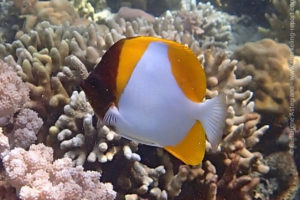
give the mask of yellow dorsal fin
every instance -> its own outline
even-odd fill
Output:
[[[183,45],[178,43],[173,42],[169,42],[169,47],[168,54],[171,65],[172,72],[175,78],[177,83],[187,98],[195,102],[201,102],[205,96],[206,90],[206,78],[204,70],[202,66],[194,53],[190,49]]]
[[[117,87],[117,91],[116,98],[118,102],[121,95],[136,65],[146,50],[148,46],[151,42],[162,42],[168,45],[168,55],[171,65],[172,72],[175,78],[177,83],[187,98],[195,102],[201,102],[205,96],[206,88],[206,80],[205,73],[195,54],[187,47],[179,43],[172,41],[160,38],[139,36],[139,37],[128,38],[124,41],[121,52],[117,78],[116,82]]]
[[[205,152],[206,139],[205,138],[205,132],[200,122],[196,121],[192,128],[190,130],[187,134],[184,139],[175,146],[165,146],[164,148],[173,155],[184,162],[186,164],[192,165],[196,165],[200,164],[203,159]]]

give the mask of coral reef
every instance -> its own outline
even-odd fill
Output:
[[[70,159],[66,158],[55,160],[53,160],[53,149],[42,144],[37,145],[31,145],[29,150],[27,151],[21,148],[16,148],[10,151],[6,150],[1,152],[2,154],[7,151],[2,159],[8,181],[8,183],[16,189],[19,197],[24,200],[28,199],[99,199],[115,199],[116,194],[112,189],[112,185],[108,183],[104,184],[99,181],[100,173],[93,171],[83,171],[83,168],[79,166],[74,168]],[[0,137],[5,137],[2,133]]]
[[[260,174],[268,173],[268,167],[262,163],[262,156],[259,152],[253,153],[249,151],[258,141],[258,137],[266,130],[267,126],[256,130],[256,125],[259,120],[259,114],[253,113],[254,103],[249,101],[252,92],[241,89],[251,81],[251,77],[236,79],[234,73],[237,61],[230,61],[222,51],[207,50],[199,55],[204,65],[208,78],[207,98],[213,98],[220,90],[228,95],[229,111],[224,139],[217,154],[210,153],[209,144],[207,149],[208,157],[213,160],[222,157],[217,163],[212,163],[207,160],[203,166],[191,167],[184,165],[178,166],[176,159],[160,149],[158,149],[157,155],[151,155],[153,161],[144,154],[143,145],[139,146],[118,136],[107,128],[96,122],[96,117],[87,102],[83,92],[74,92],[68,105],[64,107],[65,112],[50,129],[60,142],[60,148],[65,152],[65,156],[72,158],[74,165],[87,165],[96,161],[103,164],[97,166],[103,173],[104,180],[112,182],[116,186],[116,190],[127,198],[135,199],[140,197],[144,198],[151,197],[156,199],[179,198],[188,198],[189,193],[180,194],[183,184],[193,185],[196,181],[200,188],[212,188],[206,193],[200,195],[208,196],[230,198],[233,190],[238,193],[240,188],[244,188],[238,197],[247,198],[258,183]],[[224,170],[232,173],[237,171],[244,172],[237,177],[235,173],[222,178],[215,172]],[[227,188],[232,184],[237,186],[233,188]],[[224,192],[216,193],[216,186],[219,190]],[[215,179],[210,181],[211,173]],[[155,148],[148,148],[155,152]],[[162,184],[166,187],[157,187]],[[251,176],[257,177],[252,180]],[[250,172],[254,173],[249,176]]]
[[[260,41],[247,43],[233,54],[239,60],[237,74],[241,76],[249,75],[253,76],[253,81],[249,84],[248,88],[254,92],[255,105],[255,109],[261,113],[270,116],[274,115],[278,118],[283,118],[288,115],[290,107],[290,74],[289,61],[291,54],[289,47],[285,44],[279,43],[269,39],[265,39]],[[300,101],[300,82],[296,78],[294,85],[294,96],[295,102]],[[295,77],[300,76],[300,64],[296,56],[294,59]]]
[[[251,75],[236,77],[237,61],[229,59],[224,51],[210,46],[226,47],[231,38],[231,23],[235,18],[216,11],[211,5],[199,3],[192,11],[177,11],[167,12],[153,22],[140,18],[126,20],[118,15],[105,21],[105,24],[86,24],[76,27],[68,23],[53,25],[46,21],[39,23],[28,33],[19,33],[13,43],[0,44],[0,57],[12,66],[30,88],[30,100],[25,106],[37,112],[44,122],[37,135],[38,143],[45,143],[53,147],[53,151],[42,144],[32,145],[28,152],[21,148],[16,148],[10,151],[9,141],[4,135],[0,135],[0,150],[9,183],[16,188],[19,195],[23,197],[52,197],[41,186],[47,188],[59,197],[72,198],[67,190],[59,189],[65,186],[74,190],[78,198],[98,188],[106,188],[98,181],[100,174],[96,172],[83,172],[91,169],[101,172],[102,181],[112,183],[120,199],[247,199],[264,196],[256,187],[270,168],[264,163],[262,154],[253,148],[260,141],[259,137],[264,134],[268,126],[257,127],[261,117],[254,111],[255,102],[251,101],[252,91],[247,89],[251,81]],[[140,35],[147,35],[161,37],[183,43],[193,50],[204,67],[207,77],[206,99],[214,98],[219,92],[226,93],[229,108],[224,131],[224,137],[216,152],[212,152],[210,144],[207,143],[206,155],[202,164],[194,167],[185,165],[162,149],[140,145],[122,138],[107,127],[102,125],[86,100],[85,95],[79,88],[79,84],[101,59],[104,52],[113,44],[121,38]],[[114,194],[103,193],[113,199]],[[3,134],[8,135],[7,126]],[[16,163],[20,164],[24,168],[16,167]],[[52,161],[63,156],[68,157]],[[32,141],[23,146],[28,147]],[[95,191],[94,195],[102,191]],[[87,193],[81,192],[83,188]],[[85,198],[91,199],[92,195]],[[36,125],[30,128],[36,129]]]
[[[293,83],[293,93],[291,93],[291,72],[296,77],[300,75],[300,69],[299,56],[292,57],[291,52],[288,46],[284,44],[276,42],[270,39],[265,39],[260,41],[247,43],[234,53],[234,57],[240,60],[237,72],[238,76],[252,75],[254,81],[249,84],[248,88],[254,92],[255,110],[262,115],[262,123],[267,123],[271,125],[269,131],[261,139],[260,143],[256,147],[259,151],[264,152],[265,162],[270,168],[270,172],[266,180],[258,186],[259,190],[264,194],[263,199],[268,196],[272,199],[295,199],[296,192],[299,187],[299,179],[298,174],[292,154],[295,146],[294,142],[297,137],[288,126],[288,120],[288,114],[292,111],[290,105],[291,94],[293,96],[295,103],[295,115],[293,116],[296,123],[300,120],[299,115],[296,114],[299,109],[300,91],[300,83],[296,78]],[[291,71],[293,68],[295,71]]]
[[[191,13],[192,17],[182,17],[182,19],[176,14],[169,14],[165,17],[161,17],[153,24],[148,21],[139,18],[132,21],[127,21],[121,18],[107,20],[107,26],[89,24],[87,33],[84,23],[82,27],[75,27],[71,26],[67,23],[63,25],[54,26],[46,22],[39,23],[30,33],[17,34],[17,39],[11,44],[0,44],[0,57],[15,68],[24,81],[29,85],[31,101],[26,106],[38,112],[43,119],[44,124],[38,135],[38,142],[44,142],[48,128],[55,122],[62,111],[63,106],[69,102],[69,97],[80,81],[87,76],[87,74],[99,60],[107,48],[111,46],[116,41],[126,36],[147,35],[160,36],[189,45],[195,52],[199,51],[199,43],[194,39],[193,34],[189,33],[198,25],[196,21],[192,27],[189,21],[193,21],[193,16],[198,17],[199,23],[203,23],[205,34],[197,34],[201,45],[208,46],[213,44],[224,47],[229,39],[229,23],[213,18],[220,15],[210,6],[205,4],[199,4],[199,10]],[[209,17],[211,14],[210,20],[200,21],[201,16]],[[189,12],[184,12],[183,16],[189,16]],[[173,21],[174,17],[178,21]]]
[[[16,69],[18,73],[30,88],[30,101],[25,105],[28,107],[38,112],[42,116],[45,123],[40,132],[44,132],[49,129],[49,124],[57,118],[61,109],[65,104],[69,102],[69,95],[76,86],[74,81],[71,81],[72,77],[78,77],[83,78],[87,75],[86,68],[82,71],[83,67],[78,65],[73,65],[73,57],[68,57],[69,52],[74,52],[78,46],[77,42],[73,47],[68,47],[75,42],[61,39],[71,33],[68,31],[59,35],[59,31],[63,30],[62,26],[54,33],[53,29],[49,27],[49,23],[40,23],[38,27],[37,25],[36,31],[31,31],[30,34],[25,34],[21,35],[19,40],[17,40],[11,44],[1,44],[1,56]],[[39,141],[44,141],[47,133],[43,134],[45,136],[39,135],[40,139]],[[61,80],[57,77],[60,71]],[[63,83],[68,85],[68,87],[64,87]],[[72,67],[67,67],[69,63]],[[66,63],[67,66],[62,65]]]
[[[107,25],[111,28],[116,29],[118,33],[123,34],[127,37],[131,36],[142,35],[158,36],[186,44],[190,46],[198,46],[207,47],[213,45],[219,47],[226,47],[231,39],[231,22],[238,20],[238,18],[216,11],[208,2],[207,4],[199,3],[196,9],[189,11],[185,10],[179,11],[167,12],[160,17],[155,19],[153,23],[139,18],[132,21],[124,21],[124,18],[117,17],[107,20]],[[194,45],[188,44],[188,42],[194,42]],[[196,40],[192,40],[193,37]]]
[[[272,3],[274,8],[276,12],[276,14],[274,13],[270,14],[266,13],[265,16],[268,21],[270,25],[270,29],[261,27],[259,27],[259,30],[267,36],[277,40],[280,42],[283,42],[287,44],[291,41],[291,37],[290,33],[294,33],[293,38],[294,44],[295,54],[300,55],[300,46],[298,41],[300,40],[300,27],[295,25],[300,23],[300,1],[298,0],[293,1],[283,0],[272,0]],[[293,21],[290,20],[293,19]]]

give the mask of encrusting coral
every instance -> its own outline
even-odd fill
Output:
[[[289,63],[290,61],[291,53],[289,47],[285,44],[276,42],[270,39],[265,39],[260,41],[247,43],[234,53],[234,57],[239,60],[237,74],[241,76],[249,75],[253,76],[253,81],[246,87],[254,92],[255,105],[255,109],[261,113],[264,113],[270,116],[275,115],[280,118],[287,116],[290,108],[290,65],[294,65],[295,73],[295,77],[300,74],[300,65],[299,58],[294,57],[293,63]],[[300,83],[298,79],[295,79],[294,88],[294,96],[295,102],[300,101]]]
[[[300,23],[300,1],[298,0],[293,1],[283,0],[272,0],[273,6],[276,12],[271,14],[266,13],[265,16],[268,21],[270,25],[270,29],[259,27],[259,30],[267,36],[277,40],[280,42],[289,43],[293,37],[293,43],[295,50],[295,54],[300,55],[300,46],[298,41],[300,40],[300,27],[296,25]],[[293,34],[293,36],[290,35]]]

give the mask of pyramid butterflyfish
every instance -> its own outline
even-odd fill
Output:
[[[118,134],[126,138],[145,144],[163,148],[185,163],[191,165],[200,164],[205,154],[206,137],[215,150],[222,137],[226,114],[225,96],[221,94],[211,99],[203,101],[206,91],[206,78],[204,70],[194,53],[187,47],[176,42],[160,38],[139,36],[131,38],[122,39],[115,43],[103,56],[101,60],[87,78],[81,82],[81,86],[98,117],[103,120],[103,123],[114,128]]]

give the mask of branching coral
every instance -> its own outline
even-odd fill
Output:
[[[97,161],[101,163],[105,163],[112,160],[118,152],[123,152],[123,155],[129,160],[140,160],[140,156],[132,152],[137,149],[137,145],[131,142],[120,141],[120,136],[110,130],[106,126],[102,126],[99,122],[97,126],[94,125],[95,116],[93,111],[85,96],[84,92],[80,92],[74,91],[71,97],[70,103],[64,107],[64,114],[59,117],[54,126],[49,128],[50,135],[57,135],[57,138],[60,143],[60,149],[65,152],[65,156],[72,158],[74,165],[83,165],[86,160],[93,163],[93,162]],[[115,144],[119,141],[119,145]]]
[[[89,70],[96,62],[99,55],[93,46],[82,46],[87,49],[80,49],[79,44],[83,45],[84,39],[77,31],[71,32],[62,26],[57,27],[54,29],[47,23],[45,22],[38,25],[35,31],[32,31],[28,34],[24,34],[12,44],[0,45],[1,53],[1,57],[5,57],[5,60],[17,69],[18,73],[30,88],[30,95],[31,101],[26,105],[39,113],[43,117],[45,124],[41,130],[44,136],[40,135],[39,141],[44,141],[45,137],[45,131],[53,121],[57,119],[61,108],[69,101],[69,95],[78,85],[80,81],[87,76],[87,71],[86,66],[89,66]],[[96,35],[92,33],[93,28],[90,32],[91,38],[89,42],[97,44],[96,38],[91,37]],[[68,56],[71,52],[83,60],[80,60],[74,56]]]
[[[269,39],[265,39],[260,41],[246,44],[235,52],[234,56],[240,60],[238,67],[238,72],[239,76],[252,75],[254,80],[249,84],[248,88],[254,92],[255,102],[255,107],[257,111],[262,112],[270,116],[275,114],[278,117],[283,117],[287,115],[289,111],[290,105],[290,66],[294,64],[295,76],[300,73],[300,64],[295,56],[294,62],[289,64],[291,53],[289,48],[286,44],[281,44]],[[295,102],[300,101],[300,82],[296,78],[294,85],[294,94]]]
[[[296,25],[300,23],[300,1],[298,0],[293,1],[283,0],[272,0],[273,7],[274,7],[276,11],[276,15],[275,13],[270,14],[266,13],[265,16],[267,19],[271,27],[268,29],[260,27],[259,30],[268,36],[279,41],[280,42],[288,43],[291,39],[290,39],[292,36],[294,42],[295,48],[295,52],[298,56],[300,53],[300,46],[298,41],[300,40],[300,27]],[[294,33],[293,37],[290,33]]]
[[[108,20],[107,23],[110,28],[116,29],[117,32],[128,37],[130,36],[143,35],[158,36],[177,41],[192,46],[187,42],[195,42],[194,46],[198,46],[198,40],[201,46],[206,47],[211,45],[225,47],[231,39],[231,29],[230,22],[236,20],[237,18],[217,11],[209,4],[199,3],[196,9],[191,11],[186,10],[169,12],[156,19],[154,23],[151,23],[146,20],[141,19],[137,19],[130,22],[123,19],[116,18],[115,20]],[[197,39],[195,41],[191,38]]]

